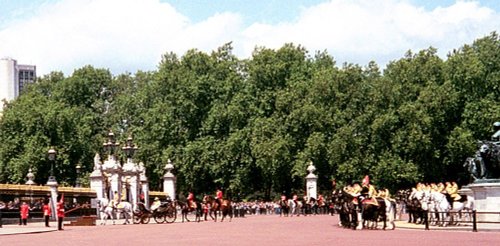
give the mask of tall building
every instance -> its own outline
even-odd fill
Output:
[[[17,64],[17,61],[11,58],[2,58],[0,61],[0,111],[4,110],[3,109],[3,100],[10,101],[18,97],[27,84],[35,82],[36,78],[36,66],[32,65],[25,65]]]

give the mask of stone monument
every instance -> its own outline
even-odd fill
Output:
[[[500,222],[500,215],[496,214],[482,214],[479,212],[500,212],[500,138],[500,122],[495,122],[493,126],[494,128],[494,133],[492,136],[490,141],[479,141],[479,146],[478,150],[473,157],[467,158],[464,167],[466,167],[474,181],[460,190],[461,194],[473,196],[475,201],[474,204],[474,209],[478,212],[477,221]]]
[[[307,197],[317,199],[317,176],[313,173],[316,169],[311,160],[307,169],[307,170],[309,173],[306,177],[306,191]]]

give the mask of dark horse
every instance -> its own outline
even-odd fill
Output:
[[[339,214],[339,225],[345,228],[356,229],[357,223],[358,225],[357,213],[359,209],[357,198],[346,192],[340,189],[336,190],[332,193],[332,202],[334,206],[335,211]]]
[[[374,198],[369,198],[362,200],[362,211],[363,227],[370,229],[377,229],[377,223],[379,220],[383,221],[383,229],[385,230],[387,226],[386,204],[384,198],[378,198],[372,197]]]
[[[203,203],[204,203],[210,207],[209,214],[212,219],[216,222],[217,220],[217,215],[219,210],[222,214],[221,222],[223,222],[224,218],[229,215],[229,221],[231,221],[233,216],[231,201],[225,199],[220,202],[221,203],[220,208],[218,203],[214,197],[207,195],[203,198]]]
[[[177,201],[177,205],[180,207],[181,211],[182,223],[185,219],[188,222],[190,222],[187,215],[191,212],[194,212],[195,216],[195,222],[199,222],[201,221],[202,211],[202,205],[201,203],[197,201],[193,201],[195,204],[195,208],[189,206],[188,202]]]
[[[425,221],[425,215],[426,211],[423,210],[420,201],[422,198],[412,195],[410,190],[408,190],[405,195],[403,199],[404,199],[405,204],[408,215],[408,223],[423,224]]]
[[[280,216],[284,216],[288,217],[289,213],[289,207],[288,202],[289,201],[285,200],[280,199],[279,203],[280,209]]]

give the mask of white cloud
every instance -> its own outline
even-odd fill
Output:
[[[241,14],[225,12],[215,14],[202,22],[193,23],[170,5],[156,0],[62,0],[56,3],[43,5],[28,19],[18,20],[0,31],[0,56],[10,56],[24,64],[29,63],[37,65],[39,75],[56,70],[69,74],[75,69],[87,64],[110,69],[113,73],[132,72],[139,70],[154,70],[158,64],[162,54],[172,51],[181,55],[189,49],[194,48],[208,52],[232,40],[236,54],[243,58],[249,57],[256,45],[271,48],[279,48],[285,43],[291,42],[305,46],[309,51],[326,50],[340,62],[351,62],[365,65],[371,59],[382,65],[390,60],[399,59],[409,49],[418,50],[433,46],[439,49],[441,55],[499,29],[500,25],[500,14],[475,2],[458,2],[450,6],[428,10],[405,1],[387,0],[332,0],[303,10],[292,22],[283,22],[273,25],[258,23],[243,27]]]
[[[274,26],[256,23],[245,30],[244,33],[247,39],[270,48],[277,48],[285,42],[292,42],[304,45],[310,51],[327,49],[339,62],[350,62],[365,65],[371,60],[383,65],[389,61],[401,58],[407,50],[411,49],[415,51],[427,48],[431,46],[438,48],[440,54],[444,57],[451,50],[462,46],[499,29],[500,25],[500,15],[492,10],[481,6],[476,2],[458,2],[448,7],[441,7],[428,11],[421,7],[412,5],[407,1],[385,0],[334,0],[303,10],[296,22],[282,24]],[[247,44],[245,53],[249,53],[250,44]]]

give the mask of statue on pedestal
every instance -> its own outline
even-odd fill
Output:
[[[479,148],[474,157],[470,157],[466,159],[464,166],[471,175],[475,182],[476,180],[489,179],[496,179],[500,178],[500,122],[494,122],[494,133],[491,138],[491,141],[479,141]]]

